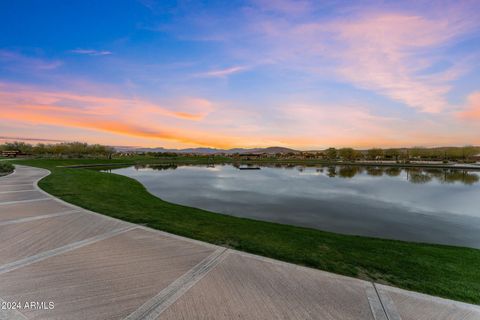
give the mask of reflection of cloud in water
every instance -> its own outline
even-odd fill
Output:
[[[240,170],[228,165],[213,168],[190,166],[159,170],[137,171],[131,168],[114,170],[114,172],[130,176],[142,182],[151,192],[168,201],[228,214],[292,224],[339,232],[409,240],[456,244],[480,247],[480,206],[480,184],[456,183],[460,181],[478,181],[477,173],[465,171],[454,172],[450,170],[376,167],[366,168],[352,166],[322,167],[306,167],[299,171],[294,167],[263,166],[261,170]],[[334,171],[335,177],[329,177]]]

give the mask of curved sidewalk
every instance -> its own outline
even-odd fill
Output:
[[[37,187],[38,180],[50,173],[46,170],[17,165],[15,173],[0,178],[0,319],[89,319],[265,319],[386,320],[480,320],[480,307],[425,295],[277,261],[177,236],[104,216],[66,203],[44,192]]]

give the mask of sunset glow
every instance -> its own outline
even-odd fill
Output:
[[[347,146],[363,148],[374,147],[468,145],[480,145],[480,1],[351,1],[317,1],[261,0],[186,4],[167,1],[141,0],[137,1],[66,2],[58,1],[13,1],[0,3],[0,139],[36,139],[89,142],[121,146],[139,146],[176,148],[206,146],[219,148],[282,146],[305,150]]]

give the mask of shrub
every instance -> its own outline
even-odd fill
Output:
[[[11,163],[7,162],[0,162],[0,174],[5,173],[9,173],[13,171],[14,170],[14,166]]]

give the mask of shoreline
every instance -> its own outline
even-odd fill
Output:
[[[188,160],[182,159],[173,159],[151,158],[149,159],[133,160],[129,162],[118,163],[114,162],[108,163],[100,163],[60,166],[67,168],[86,168],[130,165],[141,164],[192,164],[277,164],[288,164],[312,166],[318,165],[325,166],[358,166],[381,167],[417,168],[431,168],[444,169],[467,170],[480,170],[480,165],[472,165],[456,164],[450,165],[444,164],[422,163],[395,163],[373,162],[329,162],[314,160],[282,160],[284,159],[270,160],[267,159],[263,160],[224,160],[226,159],[210,161],[207,159],[198,159],[192,158]]]
[[[186,237],[242,251],[335,273],[388,284],[406,289],[471,303],[480,304],[480,275],[476,267],[480,264],[480,249],[443,245],[439,245],[345,235],[308,228],[298,227],[224,215],[208,211],[166,202],[149,193],[142,184],[133,179],[118,175],[105,173],[93,170],[76,170],[59,166],[72,166],[100,164],[112,164],[112,161],[104,160],[40,160],[18,161],[18,163],[49,169],[53,173],[40,181],[39,185],[43,190],[68,202],[105,215]]]

